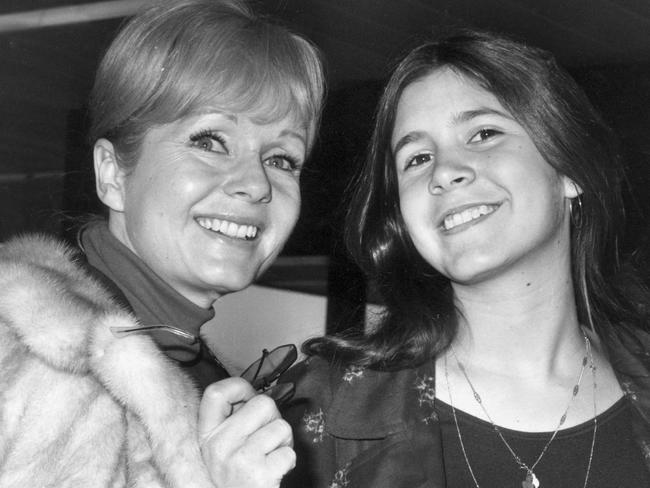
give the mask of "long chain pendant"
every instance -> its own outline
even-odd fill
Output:
[[[528,471],[527,475],[524,481],[522,481],[522,488],[539,488],[540,484],[539,480],[536,476],[532,471]]]

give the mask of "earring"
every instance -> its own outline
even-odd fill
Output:
[[[582,198],[582,194],[578,194],[575,198],[569,200],[571,222],[576,230],[581,228],[583,224],[583,213]],[[573,203],[576,202],[576,205]]]

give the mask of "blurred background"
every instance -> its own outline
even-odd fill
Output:
[[[630,220],[624,244],[625,251],[646,247],[650,207],[648,162],[650,150],[650,1],[641,0],[259,0],[256,5],[314,41],[326,56],[329,82],[329,94],[320,138],[302,180],[304,206],[301,219],[279,262],[262,278],[260,285],[310,297],[309,311],[318,310],[317,318],[310,318],[315,330],[334,330],[364,321],[367,286],[341,246],[342,201],[346,185],[364,153],[379,91],[394,61],[424,38],[454,26],[473,26],[506,33],[552,51],[581,84],[619,134],[630,178],[630,187],[626,195]],[[0,240],[19,231],[48,231],[73,239],[72,229],[79,216],[98,210],[91,170],[91,152],[86,140],[86,102],[98,61],[121,22],[147,0],[94,1],[90,0],[0,0],[0,205]]]

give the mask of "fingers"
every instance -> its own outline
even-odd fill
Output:
[[[204,459],[214,481],[217,486],[270,488],[279,487],[281,478],[295,466],[295,454],[292,448],[293,442],[292,432],[288,423],[282,419],[274,401],[265,395],[256,395],[248,383],[238,378],[233,378],[210,386],[206,392],[201,405],[199,423],[201,446]]]
[[[236,446],[242,444],[243,440],[248,438],[272,422],[277,419],[281,419],[281,416],[274,401],[265,395],[256,395],[245,403],[238,405],[238,408],[226,419],[216,426],[202,438],[204,442],[208,438],[218,434],[220,442],[226,446]]]
[[[199,409],[199,419],[198,423],[199,439],[203,442],[207,441],[219,426],[241,405],[248,400],[254,397],[256,393],[250,384],[241,378],[230,378],[214,383],[205,390]]]
[[[249,436],[248,443],[256,447],[261,453],[268,454],[277,449],[283,447],[293,447],[293,435],[292,430],[289,424],[281,418],[277,418],[264,426]]]
[[[284,475],[296,466],[296,453],[290,446],[283,446],[269,453],[266,457],[266,464],[268,469],[273,472],[277,480],[278,485]]]
[[[204,455],[213,480],[217,486],[256,488],[274,488],[279,487],[283,476],[296,466],[296,455],[292,447],[291,427],[283,419],[277,419],[264,426],[230,451],[223,449],[220,436],[215,436],[206,447],[213,450],[208,456]]]

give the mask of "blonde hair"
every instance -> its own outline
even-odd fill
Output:
[[[260,123],[266,123],[290,116],[307,129],[311,149],[320,116],[325,88],[323,70],[318,50],[309,41],[254,13],[243,0],[168,0],[156,4],[133,17],[121,30],[110,46],[99,66],[90,100],[91,132],[92,142],[103,137],[112,141],[123,167],[130,168],[136,163],[142,140],[149,129],[157,125],[169,123],[191,114],[214,110],[247,114]]]

